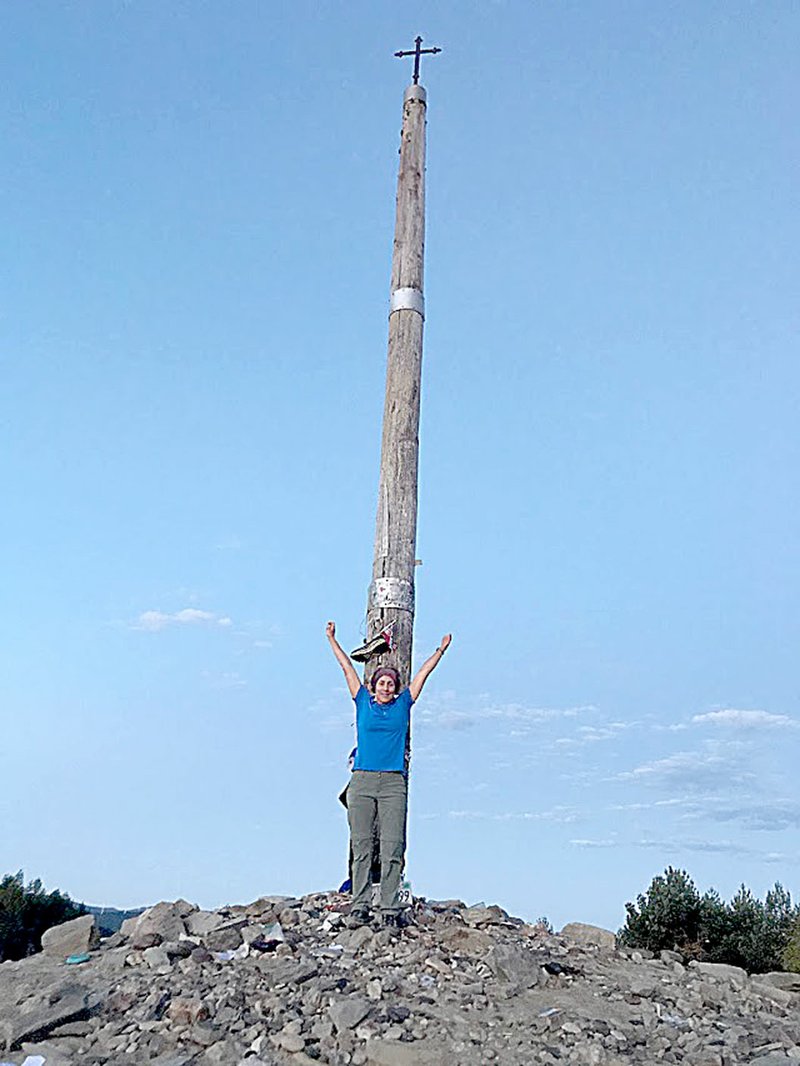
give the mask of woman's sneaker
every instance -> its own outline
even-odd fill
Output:
[[[411,924],[409,918],[402,912],[390,912],[384,914],[382,923],[384,928],[392,930],[401,930]]]
[[[358,908],[351,911],[348,917],[347,925],[351,928],[356,928],[361,926],[370,924],[371,920],[370,910],[364,908]]]

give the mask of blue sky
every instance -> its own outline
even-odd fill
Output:
[[[524,917],[621,925],[625,905],[670,863],[729,897],[743,880],[760,895],[777,880],[800,895],[798,633],[798,392],[797,5],[792,3],[295,3],[116,0],[94,4],[30,1],[3,9],[0,307],[4,594],[1,628],[0,863],[92,903],[127,906],[183,896],[206,906],[336,886],[343,875],[347,837],[337,797],[352,736],[352,708],[323,632],[332,617],[347,648],[362,637],[376,501],[398,134],[408,68],[391,55],[419,34],[445,51],[422,67],[429,96],[427,298],[421,451],[416,661],[452,629],[454,644],[416,707],[408,872],[417,893],[499,903]]]

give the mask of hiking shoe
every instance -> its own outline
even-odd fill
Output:
[[[347,923],[350,928],[355,928],[370,924],[371,920],[371,916],[369,910],[365,908],[358,908],[350,912]]]
[[[407,927],[410,923],[409,919],[401,912],[391,912],[383,914],[382,922],[383,928],[398,931]]]
[[[381,653],[394,650],[394,645],[392,637],[392,630],[395,623],[391,623],[383,630],[373,638],[354,650],[350,654],[350,658],[358,662],[365,662],[374,656]]]
[[[350,654],[350,658],[357,662],[366,662],[374,656],[391,649],[382,633],[354,650]]]

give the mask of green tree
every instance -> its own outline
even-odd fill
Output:
[[[743,883],[727,908],[726,923],[709,945],[708,958],[712,960],[740,966],[752,973],[782,969],[783,958],[799,909],[792,905],[791,895],[777,882],[767,894],[762,904]]]
[[[655,952],[665,949],[682,949],[697,944],[700,932],[701,900],[697,889],[687,872],[668,867],[663,875],[654,878],[646,894],[638,896],[636,903],[626,903],[627,919],[619,935],[620,941],[628,946],[642,948]]]
[[[22,870],[14,875],[6,875],[0,882],[0,961],[21,959],[41,949],[41,936],[47,929],[85,913],[85,908],[57,890],[50,893],[45,892],[39,879],[25,885]]]
[[[782,956],[782,960],[783,968],[789,972],[800,973],[800,915],[795,920],[790,931],[787,943]]]
[[[729,916],[727,904],[723,901],[717,891],[712,888],[707,891],[702,898],[700,909],[700,926],[696,957],[710,961],[722,961],[712,959],[714,946],[722,942],[728,934],[729,928]]]

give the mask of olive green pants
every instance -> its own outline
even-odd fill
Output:
[[[377,821],[379,828],[381,867],[380,908],[383,913],[396,913],[399,909],[397,896],[400,885],[405,845],[407,801],[407,780],[402,772],[376,772],[355,770],[348,787],[348,816],[353,852],[352,890],[354,909],[367,909],[370,905],[373,828]]]

